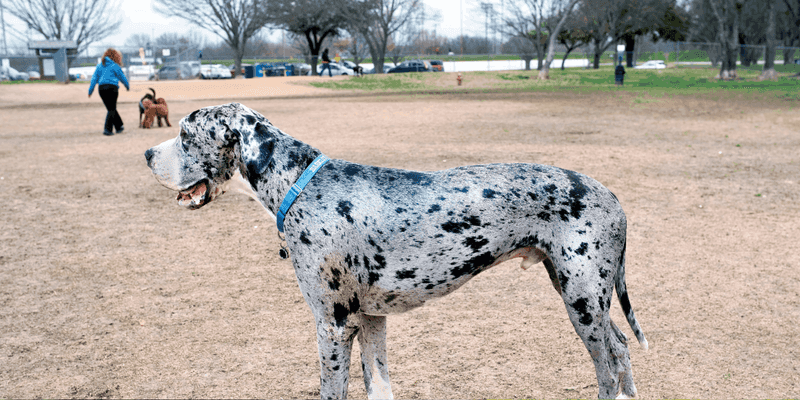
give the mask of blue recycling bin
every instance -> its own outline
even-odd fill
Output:
[[[287,63],[286,65],[285,63],[286,75],[287,76],[293,76],[294,74],[294,65],[292,64]]]

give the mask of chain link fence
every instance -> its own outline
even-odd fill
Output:
[[[116,47],[122,54],[126,74],[130,80],[175,80],[194,79],[204,77],[203,71],[211,66],[202,64],[222,64],[214,67],[233,71],[233,59],[209,59],[227,56],[217,49],[207,50],[204,58],[202,49],[184,44],[171,44],[136,47]],[[614,65],[621,62],[628,66],[639,66],[649,61],[663,61],[665,66],[680,65],[705,65],[718,66],[722,57],[722,49],[718,43],[691,42],[653,42],[644,38],[636,41],[635,52],[626,52],[612,45],[600,58],[600,65]],[[442,61],[444,72],[516,70],[538,69],[538,57],[534,50],[522,52],[512,46],[496,46],[495,52],[478,54],[434,54],[395,50],[387,52],[384,62],[385,67],[395,67],[406,61]],[[558,44],[551,69],[570,68],[589,68],[593,67],[594,49],[589,44],[570,49]],[[75,80],[89,80],[106,47],[92,46],[70,57],[70,79]],[[0,59],[7,60],[10,67],[33,76],[40,73],[38,58],[33,50],[12,47],[7,49],[6,54],[0,55]],[[767,47],[762,45],[740,45],[739,64],[746,67],[763,65]],[[297,58],[283,60],[268,58],[266,54],[246,54],[243,60],[243,69],[251,66],[255,69],[268,63],[275,64],[294,65],[296,70],[305,72],[309,66],[300,67]],[[800,56],[800,47],[777,47],[775,64],[800,63],[795,57]],[[369,58],[360,62],[368,72],[374,66]],[[348,54],[343,54],[343,59],[352,60]],[[258,76],[272,76],[265,73]]]

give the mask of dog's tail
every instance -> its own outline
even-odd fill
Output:
[[[156,93],[154,89],[153,88],[149,88],[150,91],[152,92],[154,100],[156,97]]]
[[[627,241],[626,239],[619,261],[619,269],[616,275],[615,281],[615,285],[619,301],[623,311],[629,324],[641,346],[646,350],[648,349],[648,343],[640,326],[636,318],[630,303],[625,282],[625,253]]]

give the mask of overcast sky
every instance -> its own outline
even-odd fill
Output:
[[[121,46],[129,36],[137,33],[146,34],[157,37],[165,33],[176,33],[183,34],[193,31],[199,33],[213,43],[220,41],[219,37],[196,27],[184,20],[176,17],[167,18],[154,11],[152,6],[153,0],[121,0],[121,6],[119,11],[122,15],[122,23],[118,32],[99,43],[93,45],[100,45]],[[481,2],[494,2],[498,12],[506,0],[425,0],[426,9],[432,11],[438,11],[441,19],[436,23],[429,23],[426,27],[430,30],[436,29],[437,34],[449,37],[456,37],[460,34],[462,27],[462,9],[463,11],[463,34],[468,35],[484,35],[484,22],[480,7]],[[5,13],[5,23],[25,33],[26,28],[7,13]],[[8,47],[27,47],[27,43],[7,34]]]

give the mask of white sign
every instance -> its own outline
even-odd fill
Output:
[[[166,57],[170,56],[170,49],[164,49],[162,50],[162,54],[165,58]]]
[[[617,45],[617,52],[625,52],[625,45]]]
[[[43,68],[44,76],[55,76],[55,64],[54,59],[50,58],[46,59],[43,59]]]

